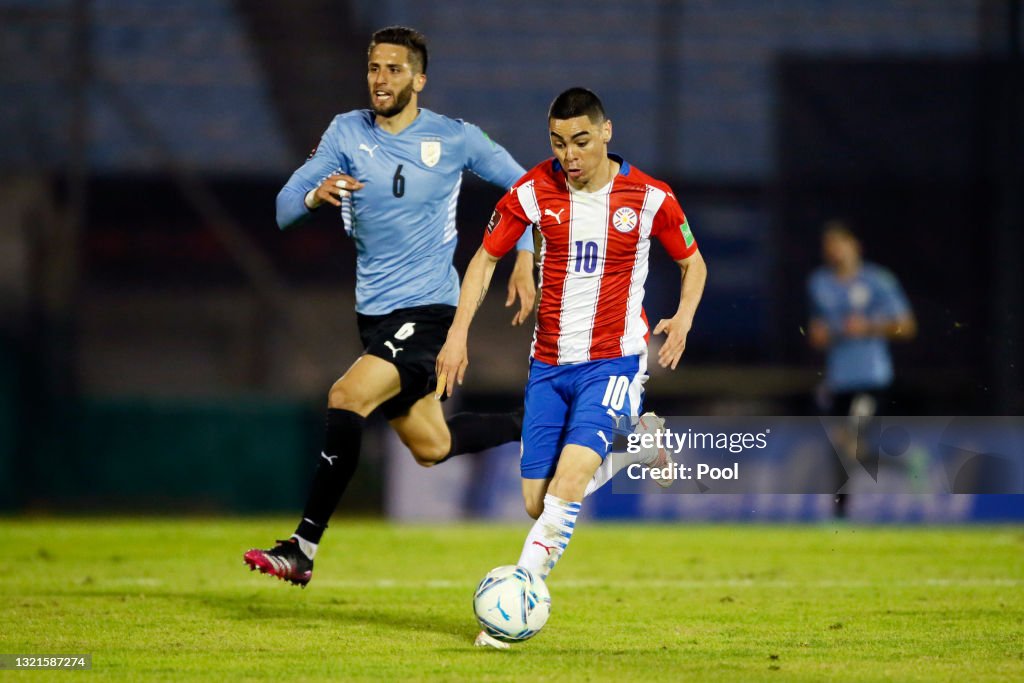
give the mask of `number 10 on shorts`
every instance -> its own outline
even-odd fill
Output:
[[[614,410],[619,411],[622,409],[628,392],[630,382],[628,377],[624,376],[609,376],[608,383],[601,404]]]

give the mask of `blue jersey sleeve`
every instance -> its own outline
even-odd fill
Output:
[[[875,276],[876,284],[880,297],[880,311],[884,317],[892,319],[903,318],[911,313],[910,305],[896,277],[890,272],[880,267]]]
[[[466,168],[485,180],[506,189],[511,188],[526,172],[501,145],[495,142],[478,127],[468,122],[462,122],[465,133],[467,160]],[[533,230],[528,228],[516,244],[516,250],[534,252]]]
[[[807,294],[808,306],[810,313],[810,318],[815,319],[825,318],[826,314],[821,303],[820,290],[820,279],[816,271],[808,278],[807,285]]]
[[[335,118],[324,133],[316,149],[303,165],[294,172],[277,196],[276,203],[276,219],[280,229],[285,229],[307,218],[311,212],[305,204],[305,196],[311,190],[319,186],[323,179],[335,172],[349,173],[350,163],[348,156],[343,152],[341,128],[339,118]]]

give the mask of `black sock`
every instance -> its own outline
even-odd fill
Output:
[[[325,447],[320,456],[301,521],[295,533],[311,543],[319,543],[328,522],[357,467],[365,418],[349,410],[327,409]]]
[[[463,453],[475,453],[512,441],[521,439],[523,415],[522,410],[511,413],[492,414],[462,413],[452,416],[447,422],[451,437],[451,445],[449,453],[441,462]]]

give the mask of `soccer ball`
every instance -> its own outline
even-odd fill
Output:
[[[508,565],[496,568],[489,572],[478,585],[474,597],[474,610],[478,621],[488,635],[503,642],[518,642],[527,640],[537,634],[545,624],[550,614],[551,600],[547,586],[541,578],[523,566]]]

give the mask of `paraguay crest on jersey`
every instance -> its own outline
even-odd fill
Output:
[[[636,212],[632,209],[628,207],[621,207],[614,213],[612,221],[614,228],[620,232],[627,233],[631,231],[638,224],[638,218]]]
[[[426,140],[421,142],[421,159],[426,166],[433,167],[439,162],[441,155],[441,140]]]

